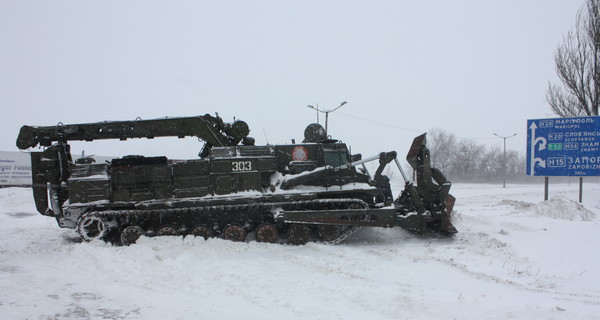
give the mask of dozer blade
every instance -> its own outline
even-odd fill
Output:
[[[406,157],[406,159],[414,170],[417,170],[419,166],[418,161],[419,156],[421,152],[421,147],[425,145],[426,143],[426,134],[422,134],[422,135],[415,137],[412,144]]]
[[[452,210],[456,199],[449,193],[451,184],[439,170],[431,166],[430,152],[426,145],[426,134],[422,134],[414,139],[406,157],[407,161],[416,172],[416,191],[412,192],[419,195],[412,198],[413,205],[417,206],[421,202],[423,207],[432,211],[433,219],[429,226],[438,231],[449,234],[457,233],[456,228],[452,225],[451,220]]]
[[[452,216],[452,212],[456,199],[455,197],[449,194],[448,194],[446,198],[446,208],[445,213],[442,219],[440,227],[440,231],[450,234],[453,234],[458,232],[456,228],[452,225],[451,220]]]
[[[456,201],[456,198],[450,194],[448,194],[446,198],[446,211],[449,217],[453,216],[452,215],[453,208]]]

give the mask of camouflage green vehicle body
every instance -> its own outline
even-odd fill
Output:
[[[401,171],[395,152],[385,152],[367,159],[351,154],[346,144],[329,139],[321,126],[315,123],[306,128],[304,142],[297,144],[255,146],[245,122],[224,123],[218,116],[205,115],[196,117],[129,121],[117,121],[45,127],[23,126],[16,144],[22,150],[40,145],[46,148],[40,152],[31,152],[33,176],[33,191],[36,208],[41,214],[55,217],[60,227],[76,229],[83,240],[101,239],[128,245],[142,236],[185,235],[216,237],[242,242],[250,232],[258,241],[302,244],[312,239],[336,243],[344,239],[361,226],[402,227],[418,232],[433,230],[448,233],[457,232],[449,221],[454,199],[449,193],[450,184],[441,173],[430,166],[424,135],[417,137],[406,158],[417,173],[418,186],[409,181],[403,173],[406,183],[401,195],[394,200],[388,179],[382,173],[385,166],[394,160]],[[153,138],[160,136],[196,136],[206,142],[198,160],[170,160],[165,157],[126,156],[104,163],[96,163],[91,159],[72,160],[68,141],[79,140]],[[363,163],[378,160],[379,166],[372,177]]]

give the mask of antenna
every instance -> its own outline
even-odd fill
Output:
[[[269,144],[266,132],[263,126],[262,130],[263,130],[264,137],[265,135],[266,144],[269,145]]]

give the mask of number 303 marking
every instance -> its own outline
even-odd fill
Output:
[[[251,161],[235,161],[237,162],[232,162],[232,170],[233,172],[246,171],[251,171],[252,169],[252,165]]]

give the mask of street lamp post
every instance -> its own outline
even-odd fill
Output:
[[[492,133],[496,136],[503,139],[503,188],[507,187],[506,186],[506,140],[517,135],[516,133],[512,135],[508,136],[501,136],[495,133]]]
[[[320,110],[317,104],[317,108],[311,105],[306,106],[317,111],[317,122],[318,120],[318,112],[325,113],[326,118],[325,129],[326,134],[328,134],[328,114],[335,111],[340,108],[346,104],[347,104],[347,101],[343,101],[339,106],[331,110]]]

